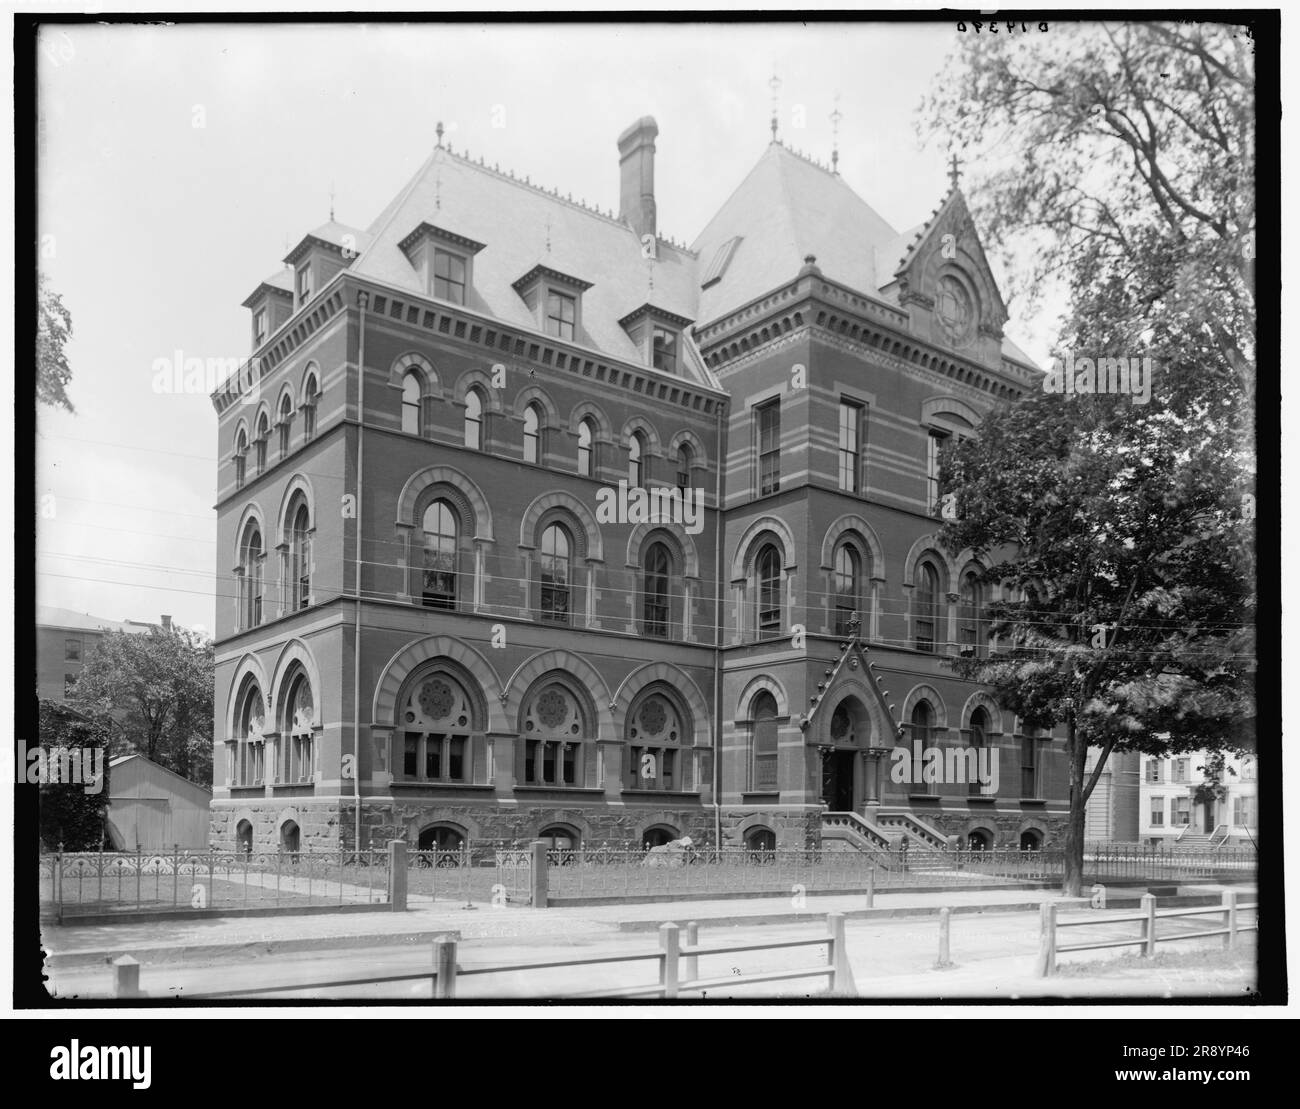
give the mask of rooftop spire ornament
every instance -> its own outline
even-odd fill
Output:
[[[840,93],[837,91],[835,95],[835,107],[829,118],[832,123],[833,143],[831,160],[832,172],[838,175],[838,131],[843,115],[839,108]]]
[[[442,141],[444,133],[444,129],[442,121],[438,121],[436,125],[435,132],[437,141],[437,145],[440,149],[442,146]]]
[[[770,124],[772,136],[772,142],[778,142],[778,92],[782,83],[774,68],[774,72],[768,83],[772,91],[772,112]]]
[[[335,220],[335,190],[334,183],[331,181],[329,196],[330,201],[329,208],[329,222],[333,223]]]
[[[950,158],[950,162],[949,175],[952,188],[957,188],[959,181],[961,164],[954,151]]]

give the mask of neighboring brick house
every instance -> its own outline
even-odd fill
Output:
[[[956,184],[924,227],[899,235],[830,170],[774,141],[689,249],[657,235],[653,174],[656,124],[645,117],[620,137],[621,211],[604,213],[440,145],[367,231],[330,221],[307,235],[249,298],[255,359],[215,395],[220,445],[214,845],[334,847],[401,837],[429,846],[472,839],[659,842],[671,838],[802,847],[828,837],[861,846],[884,839],[1036,846],[1056,837],[1068,805],[1062,741],[1023,732],[981,687],[953,676],[944,656],[989,649],[969,552],[953,558],[936,544],[935,465],[944,438],[971,434],[986,411],[1035,387],[1035,368],[1001,332],[1007,315]],[[894,751],[909,742],[997,752],[1001,788],[893,781]],[[609,517],[605,500],[623,481],[629,490],[700,491],[702,526]]]
[[[65,702],[70,700],[70,692],[94,646],[107,632],[117,630],[138,634],[147,633],[153,624],[135,621],[114,621],[70,610],[41,605],[36,608],[36,654],[38,694],[40,698]],[[169,624],[170,616],[163,616],[163,622]]]

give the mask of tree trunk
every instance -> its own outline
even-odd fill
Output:
[[[1087,743],[1077,734],[1075,722],[1071,720],[1068,725],[1068,738],[1066,748],[1069,759],[1069,812],[1065,838],[1062,894],[1071,897],[1081,896],[1083,881],[1083,863],[1086,805],[1087,798],[1085,776],[1085,769],[1087,754]]]

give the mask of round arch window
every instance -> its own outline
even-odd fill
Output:
[[[242,819],[237,825],[236,834],[236,845],[239,852],[245,854],[251,854],[253,845],[253,828],[250,822]]]
[[[461,857],[465,844],[465,837],[459,829],[444,825],[434,825],[421,830],[417,842],[417,848],[420,854],[416,856],[416,865],[422,868],[436,867],[455,867],[460,865]]]
[[[300,830],[298,824],[292,820],[288,820],[282,826],[280,832],[280,846],[284,852],[296,855],[300,849]]]
[[[679,838],[676,830],[663,826],[655,826],[645,831],[642,836],[642,846],[643,850],[666,845],[675,839]]]
[[[983,829],[976,829],[969,832],[967,836],[967,849],[973,851],[982,851],[991,849],[993,845],[993,838],[991,833]]]
[[[1040,849],[1042,844],[1042,834],[1038,831],[1034,829],[1026,829],[1021,832],[1019,842],[1020,850],[1025,851],[1036,851]]]
[[[749,830],[745,835],[745,847],[749,855],[750,861],[758,863],[769,863],[774,861],[776,846],[776,838],[774,830],[764,827],[756,827]]]

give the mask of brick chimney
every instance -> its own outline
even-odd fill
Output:
[[[170,631],[172,628],[172,616],[164,613],[161,617],[162,628],[166,631]]]
[[[652,116],[644,116],[626,129],[618,139],[620,159],[620,219],[629,224],[639,237],[647,234],[655,235],[657,228],[656,207],[654,195],[654,141],[658,133],[657,123]]]

